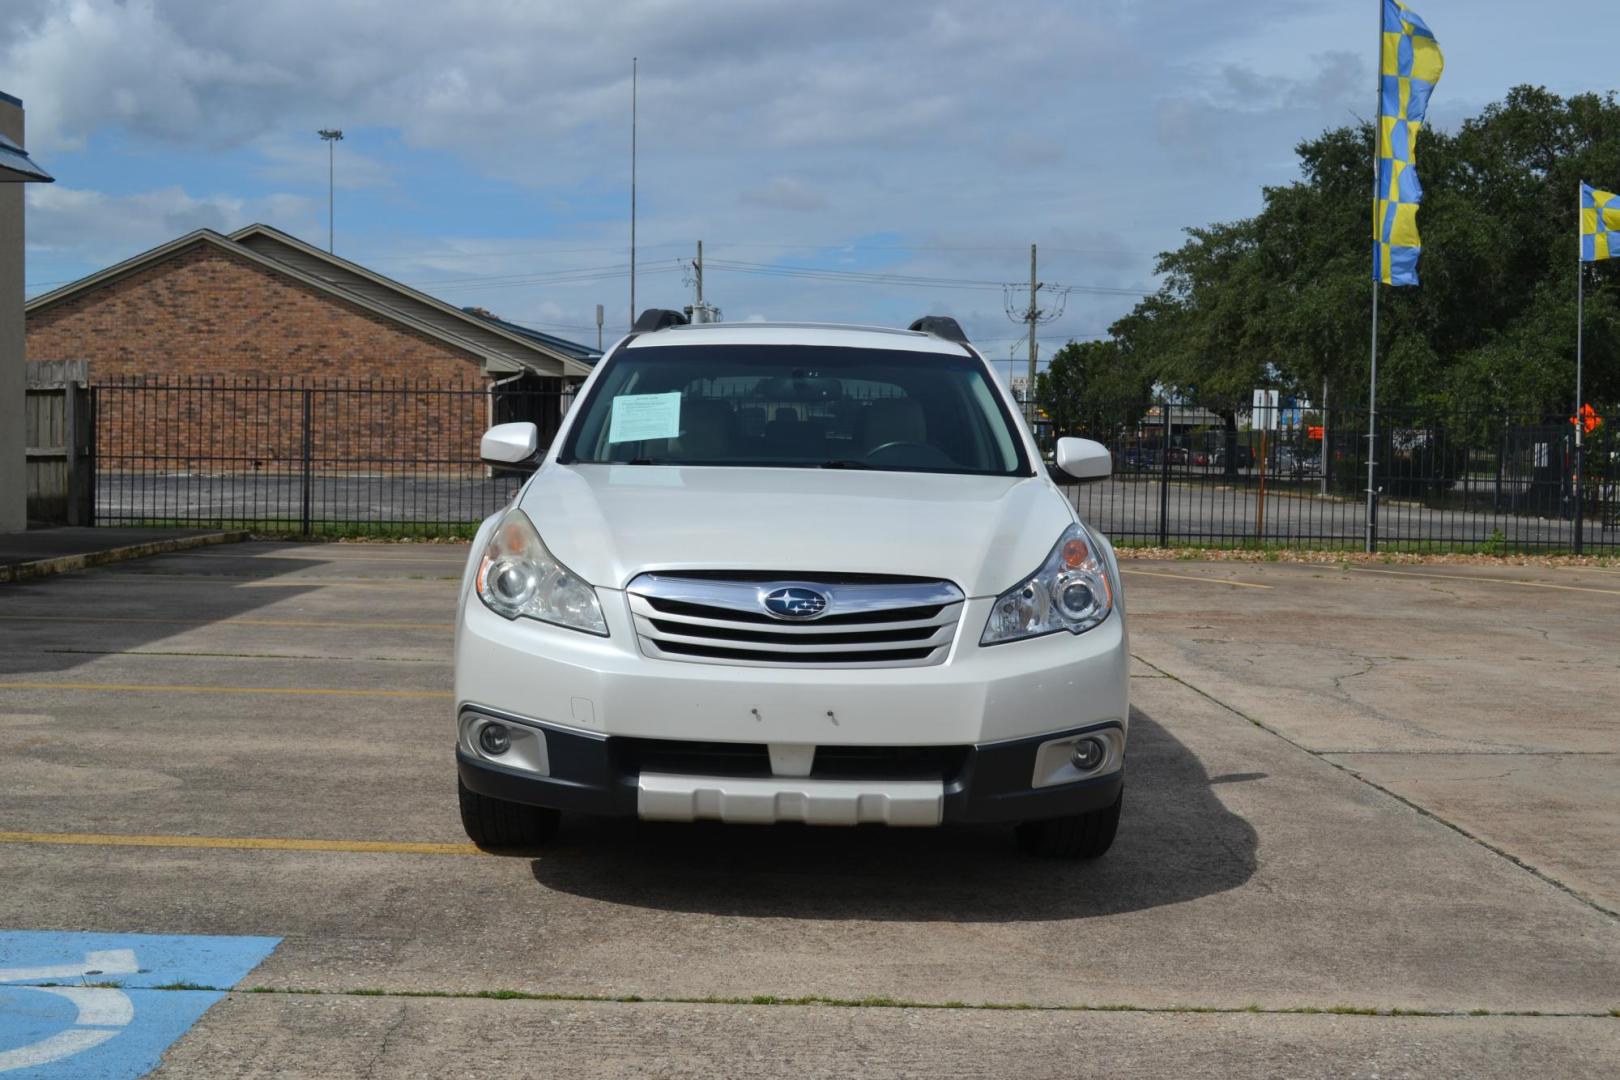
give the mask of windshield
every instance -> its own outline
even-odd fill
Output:
[[[560,462],[871,469],[999,475],[1030,475],[1022,444],[984,365],[974,357],[905,351],[811,346],[734,345],[625,348],[608,360],[559,454]]]

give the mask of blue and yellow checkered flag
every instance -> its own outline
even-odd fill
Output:
[[[1374,278],[1388,285],[1418,285],[1417,264],[1421,246],[1415,217],[1423,194],[1415,168],[1414,147],[1423,125],[1429,98],[1443,71],[1443,55],[1433,34],[1417,14],[1397,0],[1383,0],[1378,182],[1374,222]]]
[[[1581,259],[1587,262],[1603,260],[1620,255],[1620,244],[1611,238],[1620,233],[1620,195],[1596,190],[1583,182],[1581,186]]]

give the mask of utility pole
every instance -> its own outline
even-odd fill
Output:
[[[630,324],[632,328],[637,315],[636,305],[636,153],[638,74],[638,58],[633,57],[632,65],[632,141],[630,219]]]
[[[1030,244],[1030,264],[1029,295],[1027,305],[1019,302],[1016,295],[1024,286],[1009,284],[1004,287],[1004,310],[1009,321],[1027,326],[1028,357],[1027,384],[1024,397],[1025,415],[1033,425],[1035,414],[1035,385],[1039,351],[1038,332],[1039,325],[1061,319],[1072,287],[1042,283],[1037,277],[1037,245]],[[1050,299],[1048,308],[1041,308],[1039,301],[1043,290]],[[1009,350],[1010,354],[1016,352],[1016,342]]]
[[[329,254],[333,252],[334,222],[335,154],[335,142],[343,139],[342,129],[319,129],[318,134],[322,140],[326,141],[329,147],[329,242],[328,246]]]
[[[1034,397],[1038,354],[1037,326],[1039,322],[1041,313],[1037,305],[1038,293],[1041,286],[1037,279],[1037,253],[1036,244],[1032,243],[1030,249],[1030,283],[1029,304],[1025,319],[1028,325],[1028,368],[1026,392],[1026,399],[1032,401]]]
[[[603,345],[604,306],[602,304],[596,304],[596,324],[598,339],[598,353],[601,353]]]
[[[703,276],[703,244],[700,239],[697,243],[696,258],[689,266],[690,272],[689,276],[683,275],[683,283],[693,286],[695,290],[694,302],[686,306],[685,310],[690,322],[695,325],[700,324],[715,323],[721,321],[721,310],[704,301]]]

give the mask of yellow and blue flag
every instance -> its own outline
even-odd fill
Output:
[[[1416,13],[1397,0],[1383,0],[1378,186],[1374,223],[1375,279],[1390,285],[1418,285],[1417,264],[1421,246],[1415,217],[1423,194],[1415,168],[1414,147],[1423,124],[1431,94],[1443,71],[1444,59],[1434,35]]]
[[[1586,262],[1603,260],[1620,255],[1620,243],[1613,238],[1620,233],[1620,195],[1596,190],[1583,182],[1581,186],[1581,258]]]

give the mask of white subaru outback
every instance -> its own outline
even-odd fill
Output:
[[[1097,857],[1110,848],[1120,816],[1128,719],[1128,651],[1123,599],[1114,553],[1051,480],[1014,402],[951,318],[922,318],[909,330],[759,323],[690,325],[676,312],[648,311],[597,366],[536,471],[508,508],[482,523],[460,592],[454,671],[461,815],[469,837],[483,846],[533,846],[551,838],[562,812],[673,821],[930,826],[960,822],[1013,824],[1025,849],[1050,856]],[[484,435],[481,454],[492,463],[525,463],[539,452],[533,424],[501,424]],[[1060,439],[1056,466],[1079,481],[1108,476],[1109,451],[1088,440]]]

